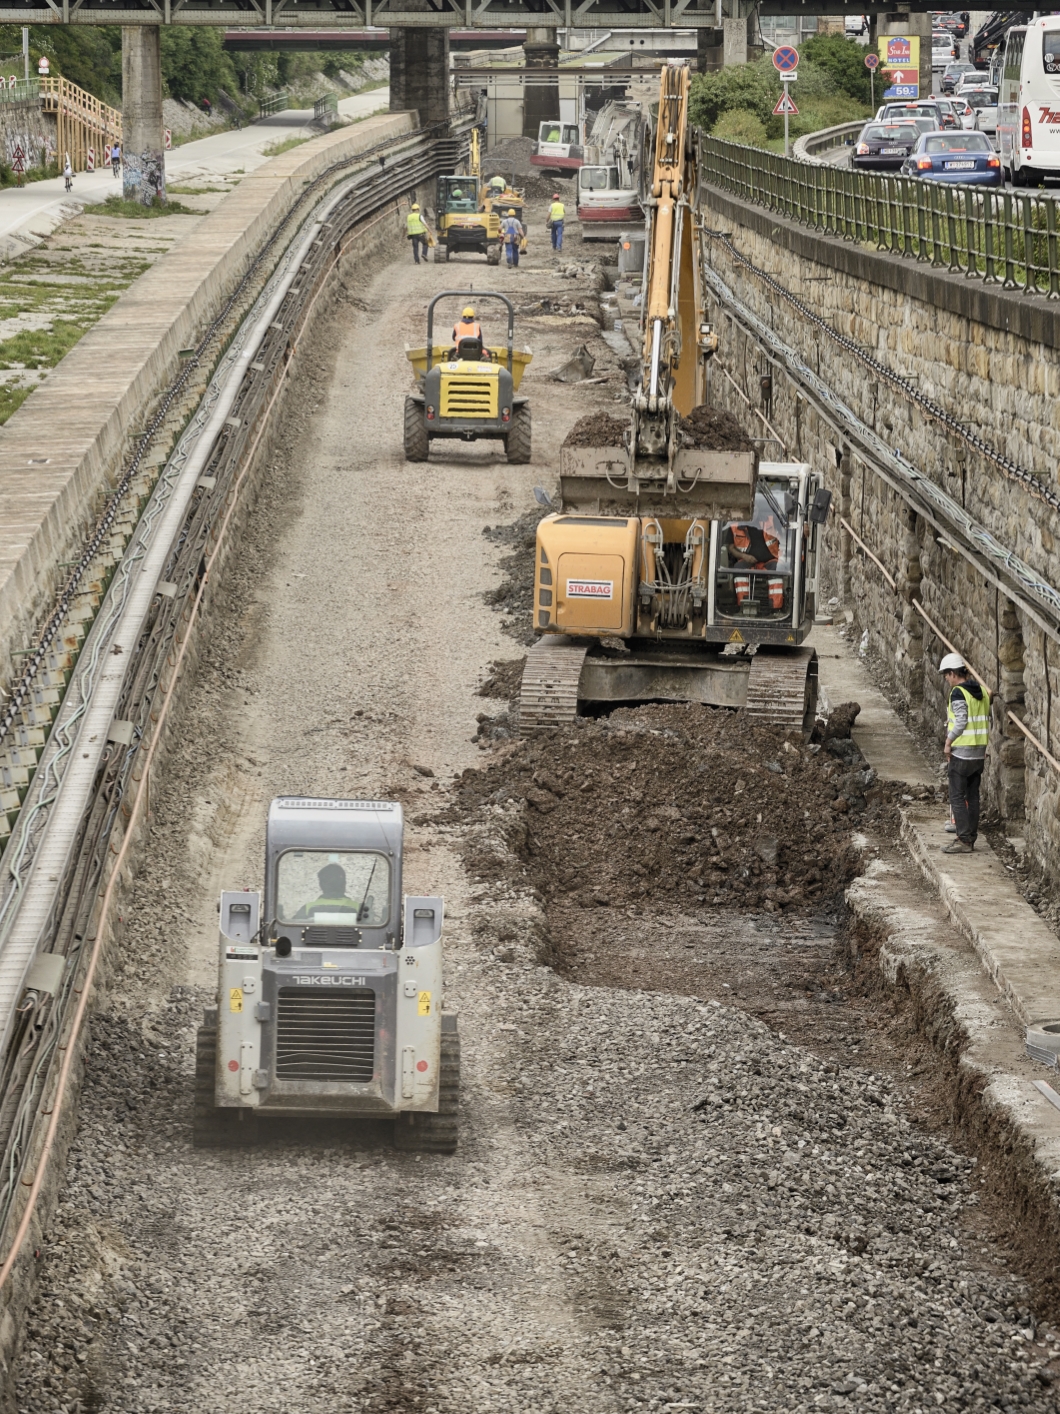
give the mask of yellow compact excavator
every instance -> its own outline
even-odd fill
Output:
[[[651,191],[647,205],[647,263],[642,310],[640,386],[633,396],[629,425],[611,446],[562,446],[559,511],[542,519],[537,532],[533,613],[538,640],[527,656],[520,697],[520,730],[526,735],[571,721],[578,712],[646,701],[694,701],[746,710],[757,719],[807,734],[813,725],[817,694],[817,654],[805,644],[815,611],[817,529],[827,516],[831,497],[806,463],[761,463],[750,439],[715,434],[732,423],[704,408],[707,362],[717,348],[717,337],[705,318],[695,206],[696,172],[688,122],[689,68],[673,61],[662,69]]]

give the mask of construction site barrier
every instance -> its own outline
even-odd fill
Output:
[[[1055,200],[1048,196],[870,173],[807,163],[703,135],[700,139],[700,181],[820,232],[896,254],[990,284],[1060,299],[1060,223]]]

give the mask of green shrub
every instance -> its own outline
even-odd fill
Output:
[[[713,136],[752,147],[765,148],[767,144],[767,126],[755,113],[748,109],[734,109],[722,114],[711,131]]]
[[[751,64],[735,66],[711,74],[696,76],[691,83],[690,116],[693,123],[716,136],[757,146],[762,144],[741,136],[737,137],[731,127],[720,128],[721,119],[739,114],[754,117],[764,127],[767,140],[783,136],[783,117],[774,116],[773,110],[781,94],[781,84],[770,58],[765,56]],[[825,127],[871,115],[867,102],[861,103],[842,88],[828,68],[803,56],[799,66],[798,80],[791,88],[792,97],[801,112],[790,123],[790,134],[797,136]],[[841,37],[822,35],[822,40]]]
[[[802,58],[827,72],[838,89],[861,104],[867,105],[871,102],[869,72],[864,63],[867,49],[856,41],[837,34],[819,34],[806,41],[801,50]]]

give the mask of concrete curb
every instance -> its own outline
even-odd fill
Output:
[[[857,947],[869,939],[878,946],[876,958],[884,987],[911,1002],[917,1030],[928,1040],[950,1078],[951,1118],[969,1141],[1028,1226],[1038,1231],[1043,1269],[1053,1269],[1060,1246],[1060,1112],[1035,1087],[1034,1081],[1047,1075],[1045,1068],[1029,1060],[1006,1006],[945,917],[939,917],[924,894],[924,885],[905,859],[877,861],[847,890],[846,899],[856,923]]]
[[[113,481],[148,405],[174,377],[180,348],[190,347],[270,234],[298,200],[304,187],[336,162],[413,130],[413,113],[380,116],[307,142],[256,169],[183,241],[131,286],[0,431],[0,681],[11,680],[14,652],[29,636],[59,586],[59,561],[74,558],[97,506],[97,498]]]
[[[1060,940],[1018,893],[1004,866],[987,843],[979,839],[974,856],[941,856],[939,847],[954,837],[945,835],[938,811],[903,811],[902,836],[914,862],[940,898],[952,922],[976,952],[984,968],[1023,1025],[1060,1020]]]

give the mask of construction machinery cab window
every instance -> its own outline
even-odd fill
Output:
[[[553,121],[540,123],[538,142],[570,144],[578,145],[579,141],[579,131],[577,125],[565,124]]]
[[[445,214],[473,213],[478,210],[479,202],[478,180],[474,177],[449,175],[438,177],[438,209]]]
[[[279,922],[289,924],[312,922],[315,926],[348,928],[354,922],[367,927],[383,927],[388,923],[390,888],[390,863],[384,855],[373,851],[336,851],[290,850],[280,856],[277,871],[277,913]]]
[[[583,166],[579,172],[579,187],[581,191],[598,191],[619,190],[621,185],[617,166]]]
[[[798,483],[759,479],[752,518],[748,520],[726,522],[720,527],[716,578],[716,611],[719,618],[790,621],[792,613],[792,585],[794,570],[802,547],[799,524]]]

